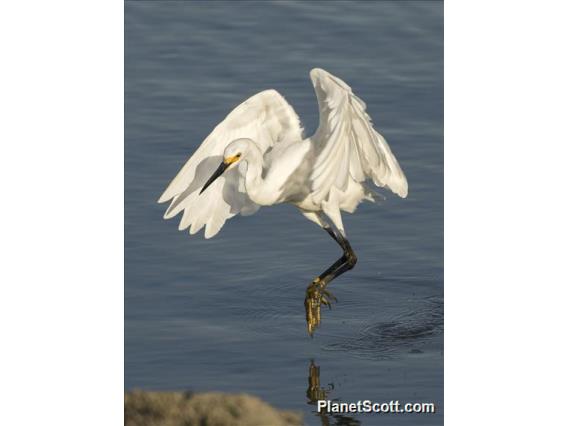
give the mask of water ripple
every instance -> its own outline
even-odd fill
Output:
[[[423,344],[429,339],[443,332],[443,300],[439,297],[430,297],[419,302],[418,307],[404,312],[387,320],[369,324],[360,329],[354,337],[344,338],[340,341],[330,343],[324,347],[325,350],[334,351],[347,351],[356,356],[367,357],[377,359],[386,359],[391,358],[418,345]]]

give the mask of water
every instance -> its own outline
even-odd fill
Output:
[[[299,3],[147,2],[126,2],[125,59],[126,134],[125,171],[126,284],[125,293],[125,388],[245,392],[257,395],[279,407],[303,411],[307,424],[390,424],[442,424],[443,400],[443,10],[442,2],[361,2]],[[232,218],[214,239],[206,240],[177,231],[178,220],[163,221],[164,206],[155,202],[181,165],[210,131],[235,106],[261,89],[274,88],[283,94],[301,117],[308,135],[316,129],[318,117],[317,102],[307,73],[314,67],[321,67],[344,78],[365,101],[377,126],[388,139],[409,180],[409,196],[404,201],[389,193],[383,205],[362,204],[355,215],[343,215],[347,233],[359,259],[357,267],[332,283],[331,288],[340,301],[332,311],[323,311],[323,323],[313,339],[307,338],[303,304],[305,286],[341,254],[329,236],[288,206],[265,208],[253,216]],[[321,386],[330,390],[329,397],[349,402],[361,399],[436,402],[439,412],[433,415],[317,417],[306,393],[311,360],[319,367]]]

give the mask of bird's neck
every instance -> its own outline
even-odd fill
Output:
[[[262,177],[263,167],[263,159],[261,151],[252,143],[246,159],[247,165],[247,169],[245,177],[245,185],[247,193],[251,200],[257,204],[265,206],[274,204],[278,197],[278,192],[271,188],[268,182]]]

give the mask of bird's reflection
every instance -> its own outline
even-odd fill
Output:
[[[318,400],[327,400],[334,389],[333,383],[328,384],[325,388],[320,385],[320,367],[316,365],[312,359],[310,362],[308,374],[308,387],[306,391],[306,395],[308,399],[308,404],[316,406],[315,415],[319,417],[323,426],[329,426],[333,425],[338,426],[357,426],[362,425],[360,421],[351,417],[340,414],[327,412],[325,408],[318,412],[317,407]],[[333,399],[333,401],[340,401],[337,399]]]

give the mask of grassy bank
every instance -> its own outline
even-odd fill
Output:
[[[274,426],[294,426],[303,424],[301,415],[295,412],[278,410],[256,397],[245,394],[231,394],[212,392],[208,393],[131,391],[125,394],[125,426]]]

